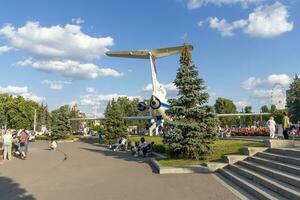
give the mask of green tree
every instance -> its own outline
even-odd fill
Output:
[[[113,144],[116,140],[116,139],[120,137],[124,137],[126,138],[129,136],[128,135],[127,129],[123,118],[124,117],[122,111],[120,104],[118,104],[114,99],[107,105],[105,113],[106,120],[104,124],[105,143],[108,144]]]
[[[34,115],[34,111],[39,109],[40,105],[37,103],[33,101],[24,99],[22,96],[12,97],[11,95],[5,94],[0,94],[0,114],[1,112],[0,122],[3,127],[7,124],[7,128],[18,129],[33,129]]]
[[[263,113],[269,113],[270,111],[271,110],[267,107],[269,106],[263,105],[260,110],[262,114]],[[262,120],[264,121],[268,121],[269,117],[270,116],[262,116]]]
[[[50,114],[48,110],[48,106],[42,104],[37,111],[37,130],[41,130],[42,126],[46,126],[48,130],[49,129],[50,129],[51,120],[50,119]]]
[[[214,105],[216,112],[216,113],[221,114],[230,114],[237,113],[237,109],[235,105],[232,100],[228,99],[222,98],[219,97],[216,101],[215,105]],[[218,120],[220,120],[221,126],[225,127],[226,126],[231,126],[237,123],[237,117],[222,117]]]
[[[76,105],[72,106],[70,113],[70,118],[79,118],[83,117],[81,112],[80,112],[79,108],[77,104],[74,104]],[[71,122],[71,127],[72,131],[76,131],[75,132],[79,130],[80,128],[80,126],[82,122],[77,120],[75,121],[71,121],[70,124]]]
[[[64,105],[57,109],[52,111],[51,114],[52,123],[51,124],[51,138],[56,140],[59,139],[63,139],[67,137],[70,133],[71,129],[70,120],[70,108],[68,105]]]
[[[169,100],[170,104],[170,108],[166,112],[172,120],[167,122],[168,131],[164,135],[164,143],[169,144],[170,155],[174,157],[195,159],[199,159],[212,151],[211,144],[216,139],[217,133],[217,123],[218,121],[213,107],[206,105],[210,96],[205,91],[204,80],[198,76],[198,72],[194,64],[192,64],[191,55],[188,47],[184,47],[180,59],[180,66],[177,72],[176,78],[174,82],[179,91],[178,95],[179,95],[178,99],[173,99]]]
[[[243,123],[247,126],[249,126],[253,125],[253,116],[245,116],[244,119],[245,119],[245,123]],[[251,106],[247,106],[244,108],[244,112],[247,113],[252,113],[252,107]]]
[[[287,102],[286,106],[292,122],[296,123],[296,122],[300,121],[300,78],[296,75],[294,78],[293,82],[291,83],[289,88],[287,91]]]

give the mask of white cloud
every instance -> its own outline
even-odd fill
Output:
[[[79,17],[80,18],[72,18],[72,22],[76,24],[83,24],[85,21]]]
[[[287,74],[271,74],[273,75],[269,75],[266,79],[261,80],[260,78],[252,77],[250,77],[242,83],[242,88],[246,90],[250,90],[260,88],[269,88],[275,85],[275,84],[279,84],[283,86],[284,87],[288,87],[290,83],[291,79]]]
[[[244,7],[246,7],[250,4],[257,4],[262,2],[265,0],[187,0],[187,8],[191,10],[191,9],[195,9],[208,4],[211,4],[219,6],[225,5],[236,4],[240,4]]]
[[[9,24],[0,29],[0,36],[3,36],[8,42],[11,47],[21,50],[28,54],[31,57],[17,63],[25,66],[30,66],[35,69],[48,72],[60,74],[67,77],[83,79],[93,79],[104,76],[120,77],[123,74],[110,68],[101,68],[92,62],[100,58],[106,52],[108,47],[113,45],[113,39],[110,37],[93,37],[86,34],[81,31],[81,26],[68,24],[64,26],[59,25],[46,27],[41,26],[38,22],[29,21],[22,27],[15,27]]]
[[[274,4],[269,6],[260,6],[256,8],[254,12],[250,14],[248,19],[249,23],[249,24],[245,30],[246,33],[257,37],[274,37],[293,30],[293,22],[289,22],[288,20],[289,14],[286,7],[282,4],[278,2]]]
[[[13,48],[5,45],[4,46],[0,46],[0,54],[3,53],[4,53],[9,51]]]
[[[0,85],[0,93],[6,93],[14,95],[20,95],[26,93],[28,93],[28,88],[27,86],[21,87],[15,86],[11,86],[1,87]]]
[[[188,38],[188,34],[186,33],[184,33],[180,38],[180,39],[185,40]]]
[[[43,27],[37,22],[28,21],[24,27],[17,28],[9,24],[0,29],[0,35],[1,35],[8,39],[9,42],[12,47],[23,50],[36,57],[48,58],[53,59],[63,59],[80,60],[90,61],[94,59],[98,59],[107,51],[107,47],[113,45],[113,39],[110,37],[96,38],[83,33],[79,25],[72,25],[68,24],[63,27],[59,25],[47,27]]]
[[[47,72],[49,72],[64,75],[62,76],[78,79],[95,79],[99,77],[109,76],[114,77],[118,77],[123,76],[123,73],[121,73],[113,69],[109,68],[100,68],[96,65],[91,63],[81,63],[77,61],[71,60],[66,60],[62,61],[58,60],[40,60],[26,59],[26,60],[18,62],[18,65],[25,66],[32,66],[32,68]]]
[[[96,105],[102,101],[111,101],[113,99],[117,99],[119,97],[128,97],[129,99],[140,98],[139,96],[133,96],[123,95],[115,93],[111,94],[88,94],[81,97],[80,104],[82,104],[82,102],[94,102],[94,105]],[[90,105],[92,105],[91,103]]]
[[[255,37],[260,37],[265,38],[278,36],[282,34],[293,30],[293,22],[288,21],[289,14],[286,6],[276,1],[273,5],[268,5],[260,6],[253,11],[255,12],[250,13],[248,19],[242,19],[231,22],[229,22],[225,19],[220,20],[216,17],[212,17],[208,18],[210,28],[216,29],[220,32],[222,36],[232,36],[234,35],[233,31],[237,29],[243,29],[245,33]]]
[[[89,93],[95,93],[97,91],[93,88],[91,87],[87,87],[89,88],[86,88],[86,92]]]
[[[251,104],[247,101],[235,101],[234,103],[238,109],[242,109],[246,107],[246,106],[250,106]]]
[[[87,116],[103,116],[103,114],[107,105],[107,103],[113,99],[117,99],[119,97],[127,97],[132,100],[133,99],[137,98],[140,99],[140,97],[138,96],[131,96],[114,93],[112,94],[102,94],[90,93],[80,97],[79,104],[83,111],[84,109]]]
[[[173,83],[168,83],[166,84],[162,84],[165,89],[167,92],[167,97],[169,98],[173,97],[177,95],[178,91],[176,87]],[[147,92],[148,93],[152,92],[152,85],[150,82],[149,84],[145,86],[142,90],[143,92]]]
[[[232,36],[234,35],[233,32],[235,29],[239,29],[244,27],[247,25],[247,21],[245,20],[238,20],[230,23],[226,21],[226,19],[219,20],[218,18],[214,17],[215,18],[210,18],[208,19],[210,28],[216,29],[220,31],[222,36],[224,37],[228,36]]]
[[[209,92],[209,94],[211,98],[215,98],[217,95],[217,93],[215,92]]]
[[[253,94],[252,92],[254,98],[260,98],[264,99],[267,98],[271,98],[272,92],[272,90],[270,89],[257,89],[253,90]]]
[[[264,79],[259,78],[255,77],[251,77],[246,80],[242,83],[242,88],[250,92],[250,97],[255,100],[260,100],[260,102],[266,104],[267,101],[271,104],[275,104],[277,108],[281,108],[282,110],[285,106],[286,102],[286,90],[289,86],[291,79],[288,75],[284,74],[273,74],[271,75],[270,75]]]
[[[201,27],[204,25],[205,21],[198,21],[197,24],[200,28]]]
[[[28,99],[34,101],[38,103],[40,103],[45,100],[45,97],[35,95],[31,93],[26,93],[21,95],[26,99]]]
[[[0,86],[0,93],[6,93],[10,94],[14,96],[22,96],[26,99],[32,100],[37,102],[39,103],[46,99],[45,98],[40,96],[38,96],[32,93],[30,93],[27,86],[20,87],[18,86],[8,86],[4,87]]]
[[[71,81],[64,81],[58,80],[60,81],[55,81],[43,80],[42,83],[43,84],[47,85],[50,89],[59,90],[63,89],[66,86],[64,85],[68,85],[72,83]]]

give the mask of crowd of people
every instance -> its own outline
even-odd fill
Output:
[[[27,155],[28,155],[29,137],[30,136],[28,131],[24,130],[22,130],[18,133],[14,133],[12,130],[8,129],[9,130],[4,130],[3,134],[2,132],[3,148],[3,159],[6,160],[11,160],[13,154],[14,155],[18,156],[22,159],[26,159]]]

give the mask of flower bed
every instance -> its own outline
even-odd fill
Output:
[[[235,128],[231,129],[231,135],[234,136],[267,136],[271,135],[269,133],[269,129],[265,127],[262,127],[258,128]]]

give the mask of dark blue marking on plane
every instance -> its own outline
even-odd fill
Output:
[[[169,104],[161,102],[161,106],[167,108],[171,107],[170,106]]]

